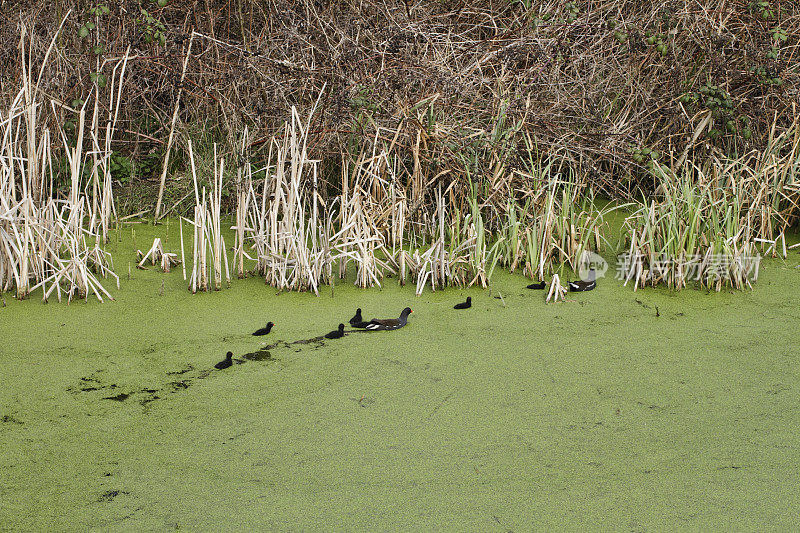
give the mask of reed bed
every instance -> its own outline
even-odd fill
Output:
[[[16,297],[22,299],[41,286],[45,302],[55,293],[57,299],[88,298],[92,293],[100,300],[112,298],[99,279],[111,276],[119,283],[110,256],[100,247],[108,238],[109,225],[115,212],[108,163],[111,141],[114,134],[127,55],[114,67],[108,105],[102,106],[110,112],[101,122],[100,104],[101,94],[96,84],[83,104],[75,109],[47,96],[39,89],[48,58],[55,44],[53,39],[36,76],[28,53],[32,45],[24,26],[20,45],[22,74],[21,86],[5,112],[0,109],[0,291],[15,290]],[[74,136],[69,136],[62,128],[53,134],[46,124],[45,112],[49,108],[54,113],[64,112],[75,117],[76,125]],[[53,153],[54,137],[60,137],[65,155],[68,186],[61,189],[55,181],[58,174]],[[87,128],[87,108],[92,110],[91,121]]]
[[[264,180],[261,185],[261,202],[257,200],[256,187],[252,180],[248,180],[248,189],[239,197],[248,203],[240,208],[240,218],[249,224],[243,230],[248,240],[252,240],[257,262],[257,270],[265,279],[267,283],[283,290],[309,290],[318,295],[320,286],[331,273],[331,253],[329,231],[330,225],[325,223],[320,206],[320,196],[317,188],[318,162],[307,157],[308,123],[304,124],[296,110],[292,109],[291,121],[286,123],[281,137],[273,138]]]
[[[634,288],[664,284],[673,289],[682,289],[695,282],[701,287],[717,290],[727,286],[739,289],[751,287],[758,276],[760,257],[756,240],[758,213],[744,208],[745,203],[738,191],[722,188],[704,176],[700,169],[677,175],[659,166],[662,179],[660,187],[661,197],[646,202],[625,221],[625,233],[628,243],[621,270],[626,284],[632,281]]]
[[[427,285],[433,290],[450,286],[468,287],[476,284],[483,288],[487,287],[491,273],[486,265],[497,247],[487,250],[487,241],[482,217],[475,201],[473,201],[473,209],[461,220],[458,214],[448,215],[444,196],[440,188],[437,192],[436,209],[433,215],[436,231],[431,237],[432,243],[425,251],[416,250],[403,256],[411,275],[416,276],[416,294],[419,296]]]
[[[626,284],[632,281],[634,288],[663,284],[675,289],[686,288],[688,283],[695,282],[702,287],[719,290],[724,287],[749,288],[758,276],[761,252],[786,257],[787,251],[785,233],[800,217],[800,128],[796,117],[790,127],[779,133],[772,132],[766,151],[735,158],[709,157],[702,166],[684,162],[676,172],[655,162],[651,170],[659,184],[655,197],[640,203],[640,207],[625,221],[624,234],[627,250],[621,269]]]
[[[487,105],[461,114],[453,96],[439,92],[382,109],[383,103],[364,86],[319,93],[313,102],[303,98],[307,116],[292,106],[288,121],[262,140],[233,134],[242,124],[226,124],[230,143],[213,148],[213,171],[198,177],[190,134],[176,137],[183,82],[178,89],[160,174],[157,221],[174,139],[176,163],[184,139],[193,173],[194,217],[181,218],[192,226],[190,290],[219,290],[231,275],[222,228],[227,192],[235,190],[234,273],[244,278],[246,261],[253,261],[266,283],[282,290],[318,291],[351,273],[359,287],[381,286],[389,275],[416,285],[416,294],[449,286],[488,286],[496,266],[541,280],[565,266],[575,270],[586,251],[600,251],[606,210],[596,207],[594,189],[625,198],[631,191],[607,176],[622,160],[622,145],[636,163],[636,187],[650,195],[626,222],[626,246],[632,256],[643,259],[625,273],[635,287],[663,283],[675,288],[685,288],[695,261],[702,266],[698,282],[707,287],[735,286],[748,287],[751,281],[743,276],[757,252],[786,255],[784,231],[800,219],[800,131],[797,121],[775,114],[763,150],[736,158],[721,156],[753,145],[732,139],[702,148],[699,138],[722,118],[675,104],[687,117],[671,112],[661,117],[673,127],[661,159],[648,147],[649,161],[642,161],[643,146],[659,144],[652,136],[623,133],[608,138],[581,130],[578,138],[535,120],[543,113],[536,101],[519,99],[501,76]],[[111,71],[109,88],[94,83],[86,97],[67,104],[44,96],[40,84],[52,43],[36,78],[31,67],[32,46],[23,33],[22,86],[0,119],[2,179],[0,280],[5,290],[15,287],[20,297],[45,284],[45,294],[107,294],[91,274],[111,274],[110,257],[102,249],[116,212],[111,166],[112,142],[125,107],[121,105],[130,52],[113,59],[92,58],[96,72]],[[191,85],[195,75],[188,65],[242,50],[194,31],[181,58],[181,81]],[[572,150],[565,139],[609,139],[615,149]],[[609,109],[591,115],[625,123],[626,108],[607,101]],[[75,133],[47,129],[46,123],[74,117]],[[169,266],[177,260],[155,245],[147,252]],[[345,103],[350,109],[347,125],[331,115]],[[721,273],[713,262],[721,254],[735,258]],[[468,86],[480,64],[469,63],[468,74],[458,82]],[[56,169],[53,152],[61,153],[62,144],[67,170]],[[515,21],[536,14],[527,8],[513,17]],[[535,31],[558,31],[539,21]],[[55,183],[66,174],[68,187]],[[678,150],[689,137],[691,148]],[[235,173],[225,165],[235,159]],[[700,153],[703,163],[691,162]],[[483,59],[494,61],[494,51]]]
[[[573,173],[547,165],[531,169],[537,175],[524,178],[538,186],[522,207],[511,201],[506,210],[507,221],[500,218],[491,199],[480,201],[475,185],[469,198],[456,193],[458,182],[439,181],[428,203],[428,187],[420,184],[414,172],[404,181],[402,163],[391,153],[394,136],[389,132],[375,135],[371,142],[363,142],[353,154],[343,154],[340,193],[325,198],[318,186],[318,161],[308,154],[308,129],[314,114],[302,121],[295,109],[290,122],[285,123],[282,135],[272,138],[263,180],[253,181],[253,166],[247,161],[237,188],[235,257],[241,273],[245,257],[256,261],[256,270],[268,284],[282,290],[309,290],[317,293],[323,284],[334,284],[333,273],[344,279],[350,266],[355,266],[355,284],[360,287],[381,286],[385,277],[397,275],[400,284],[413,280],[418,296],[427,287],[434,290],[450,286],[488,286],[494,268],[499,264],[512,270],[522,263],[526,274],[542,278],[565,262],[575,269],[583,251],[598,249],[604,212],[597,209]],[[501,171],[495,176],[497,185],[510,179]],[[492,217],[494,230],[484,221],[487,214]]]
[[[485,197],[480,202],[475,184],[469,197],[454,193],[457,183],[439,181],[429,202],[429,187],[420,187],[412,174],[403,181],[385,145],[374,142],[369,153],[363,145],[357,155],[342,162],[342,193],[324,199],[318,188],[316,169],[306,150],[305,129],[295,109],[282,137],[273,139],[273,152],[259,195],[250,180],[250,188],[240,198],[237,221],[247,220],[246,232],[261,272],[269,284],[285,290],[314,290],[332,281],[335,268],[340,279],[346,277],[349,265],[356,265],[355,283],[361,287],[380,285],[385,276],[397,274],[399,283],[414,280],[418,296],[427,287],[433,290],[450,286],[488,286],[496,265],[541,280],[565,266],[577,272],[582,257],[609,245],[603,237],[605,218],[612,210],[628,206],[599,207],[590,188],[568,167],[559,166],[554,160],[534,162],[515,172],[515,180],[526,185],[521,198],[506,198],[504,206]],[[798,133],[796,125],[776,136],[770,152],[733,159],[711,158],[702,168],[685,161],[678,173],[655,161],[650,168],[659,185],[655,197],[643,202],[625,222],[625,244],[631,262],[623,266],[623,278],[637,288],[662,284],[678,290],[695,281],[705,288],[748,288],[758,276],[759,255],[767,245],[786,254],[784,231],[798,219]],[[495,177],[495,185],[509,187],[511,178],[500,171]],[[551,299],[562,299],[562,291],[551,287]]]
[[[513,272],[522,264],[524,274],[533,279],[541,280],[564,264],[577,271],[580,259],[586,251],[600,251],[604,244],[601,231],[605,224],[604,218],[618,206],[598,207],[593,192],[568,171],[563,174],[553,168],[553,162],[538,166],[535,171],[537,188],[529,193],[523,206],[510,200],[506,209],[506,218],[499,232],[501,246],[498,252],[500,264]]]

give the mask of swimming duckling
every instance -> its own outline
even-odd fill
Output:
[[[230,367],[231,365],[232,367],[232,359],[233,353],[229,351],[226,355],[226,359],[215,364],[215,368],[219,370],[225,369]]]
[[[467,297],[467,298],[466,302],[463,302],[455,305],[454,308],[455,309],[459,310],[463,309],[467,309],[471,307],[471,297]]]
[[[264,328],[261,328],[255,331],[252,335],[257,336],[261,336],[269,334],[272,328],[275,324],[272,321],[268,322]]]
[[[344,327],[345,327],[343,323],[340,323],[338,329],[330,332],[325,335],[325,338],[332,339],[337,339],[343,337],[344,333]]]

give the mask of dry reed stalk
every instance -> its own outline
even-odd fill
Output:
[[[192,32],[189,41],[183,63],[179,87],[173,112],[168,140],[161,172],[159,190],[154,216],[154,224],[160,219],[160,209],[164,191],[168,166],[180,105],[189,58],[191,57],[191,51],[195,36],[195,32]]]
[[[148,257],[153,265],[159,264],[165,273],[170,273],[172,265],[182,264],[182,260],[177,259],[177,254],[165,252],[160,238],[155,238],[153,244],[146,254],[140,251],[142,250],[137,250],[137,255],[140,260],[136,268],[142,268]]]
[[[100,124],[100,112],[99,89],[96,80],[93,85],[93,91],[96,96],[94,100],[91,124],[89,132],[93,149],[89,153],[93,161],[91,174],[92,188],[92,212],[89,224],[102,238],[104,243],[108,243],[108,231],[112,217],[116,212],[113,195],[110,161],[113,150],[111,145],[119,116],[119,110],[121,102],[124,77],[130,55],[129,47],[122,59],[117,61],[112,71],[108,107],[108,115],[102,128]],[[98,57],[97,71],[101,68]]]
[[[247,144],[248,136],[248,128],[245,127],[239,154],[239,164],[237,167],[237,172],[236,187],[237,197],[234,229],[235,233],[234,253],[235,266],[238,278],[242,280],[245,276],[244,265],[244,259],[245,255],[244,248],[245,233],[247,222],[247,217],[252,188],[252,167],[245,158],[245,148]],[[243,167],[247,169],[243,177]]]
[[[141,251],[142,250],[137,250],[137,256],[140,260],[138,264],[141,268],[149,257],[151,260],[151,264],[155,265],[157,261],[159,261],[161,257],[164,253],[163,247],[160,238],[155,238],[153,244],[146,254]]]
[[[215,143],[214,148],[214,172],[213,191],[209,198],[210,210],[208,219],[210,223],[208,230],[210,235],[210,239],[214,274],[214,290],[220,290],[222,283],[222,256],[225,251],[224,246],[224,241],[221,235],[221,205],[222,189],[225,161],[224,157],[219,159],[219,164],[217,164],[217,147]],[[225,260],[227,269],[227,257]],[[227,281],[230,283],[229,275]]]
[[[181,261],[183,280],[185,281],[187,280],[186,273],[185,259],[184,248],[184,237],[182,229],[182,225],[183,219],[179,217],[179,229],[180,233],[181,251]]]
[[[545,299],[546,303],[551,303],[551,299],[553,303],[560,301],[566,301],[566,295],[567,291],[566,287],[562,286],[560,282],[560,278],[558,274],[554,274],[552,279]]]

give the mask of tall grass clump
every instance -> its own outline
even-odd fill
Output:
[[[114,67],[109,104],[101,106],[109,111],[107,118],[100,121],[100,89],[95,83],[85,102],[77,101],[71,107],[48,97],[40,89],[48,58],[56,43],[53,39],[36,76],[28,53],[31,46],[24,23],[20,44],[22,73],[21,86],[5,111],[0,110],[0,290],[7,291],[13,287],[17,298],[23,299],[41,286],[45,302],[54,292],[59,302],[63,296],[85,298],[92,294],[102,301],[104,297],[113,299],[97,277],[116,276],[112,270],[111,257],[100,246],[107,238],[114,207],[108,163],[115,126],[127,56]],[[74,135],[59,129],[53,134],[47,123],[47,108],[55,114],[62,112],[75,118],[76,124]],[[60,171],[54,160],[55,137],[59,137],[63,145],[68,188],[59,188],[56,182]],[[91,110],[91,120],[87,127],[87,109]]]
[[[786,256],[785,233],[800,219],[800,128],[796,117],[790,127],[777,134],[774,123],[766,151],[746,154],[737,158],[712,157],[699,164],[685,162],[675,171],[654,162],[650,169],[659,185],[653,198],[641,201],[639,209],[625,221],[624,231],[627,253],[623,267],[625,283],[633,282],[634,288],[662,284],[679,290],[694,282],[703,287],[719,290],[723,287],[748,288],[757,279],[761,250]]]
[[[565,265],[577,271],[580,259],[586,251],[600,252],[603,241],[601,234],[604,219],[614,208],[599,208],[592,193],[569,168],[561,169],[554,168],[554,161],[541,164],[532,163],[526,175],[531,186],[523,204],[509,199],[505,219],[501,221],[497,236],[500,247],[498,251],[500,264],[513,272],[521,265],[526,276],[543,281],[546,275]]]
[[[220,290],[222,286],[223,264],[227,284],[230,285],[230,273],[224,237],[222,233],[222,220],[221,211],[223,180],[225,169],[225,159],[217,157],[217,146],[214,146],[211,191],[207,191],[204,185],[200,191],[191,140],[189,140],[188,145],[195,196],[194,220],[183,219],[193,227],[193,243],[192,250],[193,264],[189,282],[189,288],[193,294],[199,290],[206,291],[211,288],[210,275],[213,275],[213,290]]]
[[[676,175],[658,165],[656,170],[661,177],[659,197],[647,200],[624,222],[624,233],[628,248],[621,267],[626,284],[631,281],[635,288],[663,284],[673,289],[681,289],[695,283],[702,287],[717,290],[727,286],[739,289],[751,287],[751,282],[757,280],[760,257],[755,239],[754,216],[743,209],[743,199],[738,192],[721,187],[705,177],[697,167]]]
[[[257,269],[269,285],[285,290],[310,290],[316,294],[329,273],[332,259],[327,226],[320,208],[320,196],[318,190],[318,161],[310,158],[308,151],[308,135],[311,113],[307,122],[303,123],[297,111],[293,107],[290,121],[285,124],[281,136],[272,139],[270,154],[261,188],[261,199],[259,203],[253,183],[246,197],[254,198],[249,204],[250,212],[245,218],[249,221],[246,238],[252,241],[256,252]]]

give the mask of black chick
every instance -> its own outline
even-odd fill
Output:
[[[338,330],[335,330],[330,332],[325,335],[325,338],[332,339],[337,339],[343,337],[344,333],[344,324],[340,323],[339,326]]]
[[[232,359],[233,353],[229,351],[226,355],[226,359],[215,364],[215,368],[219,370],[225,369],[230,367],[231,365],[232,367]]]
[[[358,308],[355,315],[348,321],[351,326],[355,326],[355,324],[358,324],[363,322],[363,320],[361,312],[361,308]]]
[[[467,309],[471,307],[471,297],[467,297],[467,298],[466,302],[459,303],[454,306],[454,309],[460,310],[461,309]]]
[[[269,334],[271,330],[274,325],[272,321],[268,322],[264,328],[261,328],[255,331],[252,335],[257,336],[261,336]]]

